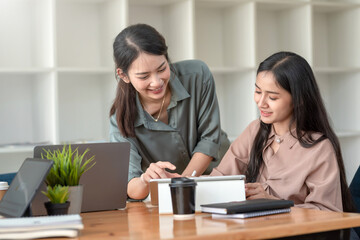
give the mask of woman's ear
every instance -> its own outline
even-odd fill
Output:
[[[130,81],[127,75],[128,74],[125,74],[119,67],[118,69],[117,67],[116,72],[119,78],[125,82],[126,83],[130,83]]]

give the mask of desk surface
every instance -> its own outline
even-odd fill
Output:
[[[80,240],[91,239],[176,239],[184,238],[193,239],[210,239],[208,237],[222,239],[259,239],[274,238],[312,233],[342,229],[360,226],[360,214],[350,213],[329,212],[309,209],[292,208],[290,213],[286,213],[246,219],[212,219],[210,214],[197,213],[194,219],[190,220],[174,220],[172,215],[158,215],[158,208],[150,205],[150,203],[136,202],[127,203],[127,208],[123,210],[86,213],[81,214],[85,228],[81,233]]]

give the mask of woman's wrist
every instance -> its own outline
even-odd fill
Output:
[[[144,174],[145,173],[141,174],[140,179],[141,183],[144,185],[148,186],[149,185],[149,181],[148,183],[144,178]]]

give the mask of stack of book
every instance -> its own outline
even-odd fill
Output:
[[[37,238],[60,237],[75,237],[79,236],[79,231],[84,228],[80,215],[75,214],[73,215],[50,216],[30,217],[12,218],[8,218],[0,219],[0,239],[33,239]]]
[[[283,213],[290,212],[290,207],[294,206],[293,201],[287,200],[261,199],[256,199],[252,200],[236,201],[209,204],[205,204],[201,205],[201,212],[212,213],[212,218],[245,218],[261,216],[273,214]]]

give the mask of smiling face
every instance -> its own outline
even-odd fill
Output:
[[[122,80],[133,85],[133,86],[138,92],[143,103],[144,102],[158,102],[162,100],[166,92],[166,88],[167,88],[170,77],[170,70],[168,62],[164,55],[153,55],[145,53],[140,53],[137,59],[135,59],[129,68],[127,76],[121,69],[117,69],[119,75]]]
[[[293,113],[293,108],[292,97],[290,93],[281,87],[280,87],[271,71],[263,71],[258,74],[256,80],[255,88],[254,99],[259,109],[261,116],[261,121],[267,124],[273,124],[276,132],[281,135],[286,132],[289,128],[289,124]]]

